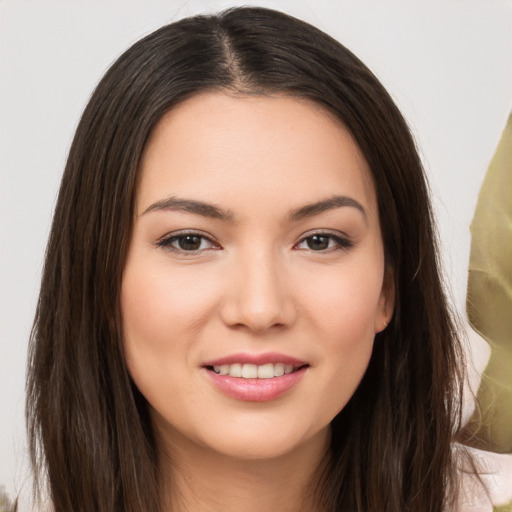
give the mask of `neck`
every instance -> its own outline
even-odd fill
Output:
[[[329,432],[325,430],[298,447],[293,452],[270,459],[258,460],[236,459],[195,444],[183,438],[169,450],[168,443],[165,452],[171,453],[171,457],[163,456],[161,470],[164,493],[164,511],[169,512],[259,512],[263,510],[278,510],[282,512],[321,512],[316,491],[326,461],[329,442]]]

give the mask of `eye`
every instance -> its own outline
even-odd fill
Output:
[[[314,233],[301,239],[295,247],[296,249],[313,251],[316,252],[326,252],[338,249],[348,249],[353,246],[352,242],[348,239],[331,233]]]
[[[220,247],[211,240],[211,239],[200,233],[192,232],[181,232],[168,235],[156,242],[156,245],[175,252],[186,253],[197,253],[205,250],[216,249]]]

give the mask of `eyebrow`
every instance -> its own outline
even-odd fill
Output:
[[[359,202],[352,198],[345,196],[333,196],[326,199],[297,208],[290,213],[290,220],[295,221],[314,216],[326,211],[341,207],[352,207],[358,210],[363,216],[365,220],[367,220],[367,216],[365,208]]]
[[[190,199],[180,199],[173,196],[157,201],[144,210],[143,215],[152,211],[171,210],[184,212],[198,215],[223,221],[234,221],[234,216],[231,210],[224,210],[217,206],[199,201]],[[290,212],[289,217],[290,221],[297,221],[317,215],[326,211],[341,207],[352,207],[360,211],[366,221],[367,215],[363,206],[356,200],[347,196],[333,196],[323,200],[305,205]]]
[[[176,197],[170,197],[158,201],[150,205],[142,214],[143,215],[152,211],[167,210],[181,211],[219,220],[226,221],[233,221],[233,215],[230,210],[225,210],[213,205],[199,201],[187,199],[180,199]]]

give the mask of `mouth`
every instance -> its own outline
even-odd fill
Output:
[[[215,388],[228,397],[243,401],[260,402],[271,401],[291,392],[307,374],[310,367],[309,363],[291,357],[276,353],[256,354],[236,354],[204,363],[203,368]]]
[[[218,375],[247,379],[271,379],[277,377],[288,375],[308,366],[307,364],[299,364],[299,365],[279,363],[269,363],[260,365],[245,363],[236,363],[232,364],[228,364],[205,366],[208,370],[213,372]]]

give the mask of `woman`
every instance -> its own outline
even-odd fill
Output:
[[[186,19],[160,29],[133,46],[111,67],[91,98],[78,127],[65,170],[51,232],[32,339],[28,387],[29,434],[35,471],[47,475],[52,506],[59,511],[221,510],[402,511],[450,511],[457,494],[456,466],[451,446],[457,428],[461,373],[461,350],[442,289],[426,184],[414,143],[403,118],[384,89],[367,68],[343,46],[311,26],[272,10],[243,8],[212,16]]]

